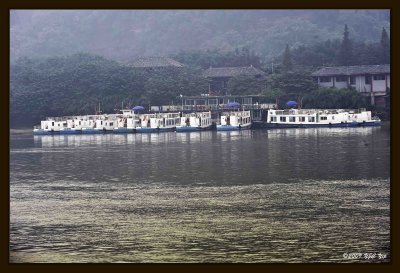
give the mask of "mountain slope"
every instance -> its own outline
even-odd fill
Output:
[[[381,10],[196,10],[192,11],[182,10],[74,10],[61,11],[56,10],[12,10],[11,14],[10,43],[10,56],[12,61],[22,56],[36,57],[62,55],[84,52],[101,55],[115,60],[126,61],[139,56],[164,55],[174,54],[183,50],[201,50],[212,49],[233,50],[240,47],[246,46],[253,50],[266,60],[273,58],[282,52],[286,44],[296,47],[330,39],[341,39],[344,25],[348,24],[351,38],[358,41],[379,41],[382,27],[390,30],[390,18],[389,11]]]

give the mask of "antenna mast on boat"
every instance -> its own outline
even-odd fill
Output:
[[[96,115],[97,115],[101,114],[100,103],[99,101],[98,105],[98,109],[99,110],[95,109],[96,111]],[[95,108],[96,108],[96,107],[95,106]]]

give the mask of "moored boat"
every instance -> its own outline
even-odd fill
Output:
[[[289,109],[285,110],[268,110],[267,121],[267,128],[284,128],[319,127],[345,127],[368,126],[379,126],[381,123],[380,119],[376,117],[372,117],[371,111],[367,111],[364,109],[353,110],[339,109]]]
[[[117,117],[116,123],[117,127],[114,127],[113,130],[114,133],[132,133],[134,132],[134,128],[128,128],[127,125],[127,121],[128,117],[121,116],[123,117]]]
[[[151,119],[157,115],[155,114],[144,114],[139,117],[139,126],[136,127],[136,132],[139,133],[148,133],[157,132],[157,127],[151,126]]]
[[[218,124],[217,127],[217,131],[234,131],[248,129],[251,127],[251,118],[250,111],[233,111],[231,112],[222,113],[219,126]]]
[[[118,115],[115,120],[116,122],[116,127],[113,128],[113,132],[116,133],[133,133],[135,132],[135,128],[138,126],[139,122],[137,115],[135,115],[134,110],[133,110],[127,109],[129,110],[121,110],[122,114],[123,115]]]
[[[200,112],[196,113],[196,112],[188,114],[184,114],[180,119],[180,121],[178,125],[177,123],[176,130],[178,132],[189,132],[194,131],[207,130],[212,128],[212,124],[211,113],[210,111],[208,112]]]
[[[160,113],[158,114],[146,114],[142,116],[141,121],[141,126],[136,128],[136,132],[139,133],[148,133],[161,132],[174,131],[176,127],[176,124],[178,124],[180,119],[179,114],[180,113]]]
[[[59,134],[61,129],[65,128],[67,125],[66,119],[54,118],[48,118],[45,120],[41,121],[41,125],[39,126],[35,126],[33,130],[33,135],[38,135]]]

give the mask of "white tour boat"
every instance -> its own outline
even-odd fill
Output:
[[[43,121],[41,121],[41,126],[35,126],[33,132],[36,135],[59,134],[61,130],[62,131],[64,132],[65,128],[67,128],[67,117],[65,118],[54,118],[50,117]]]
[[[184,132],[197,131],[211,129],[212,125],[211,113],[210,111],[208,112],[197,112],[186,114],[182,114],[184,115],[180,118],[180,122],[176,127],[176,131],[179,132]]]
[[[117,116],[116,119],[116,127],[114,127],[113,132],[116,133],[132,133],[135,131],[136,125],[139,123],[134,121],[138,120],[133,110],[120,110],[122,111],[122,115]]]
[[[141,133],[161,132],[168,131],[174,131],[176,127],[177,124],[179,124],[180,118],[180,114],[178,113],[160,113],[156,114],[145,114],[141,119],[141,127],[136,127],[136,132]]]
[[[377,126],[381,124],[380,118],[372,117],[371,112],[364,109],[353,110],[337,109],[287,109],[285,110],[268,110],[267,121],[267,128],[308,127],[343,127],[366,126]]]
[[[231,111],[233,112],[222,113],[220,122],[221,122],[217,127],[217,131],[230,131],[248,129],[251,127],[251,118],[250,111]]]

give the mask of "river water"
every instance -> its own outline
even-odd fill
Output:
[[[236,132],[211,132],[103,135],[33,136],[29,131],[10,135],[10,262],[243,262],[282,263],[301,262],[390,262],[390,126],[386,124],[375,128],[330,128],[251,130]]]

